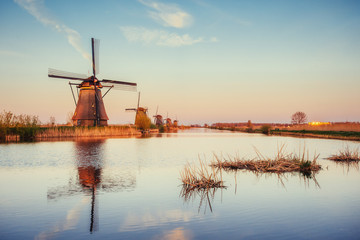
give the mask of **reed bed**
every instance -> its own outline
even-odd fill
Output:
[[[38,140],[54,138],[62,138],[95,137],[122,137],[137,136],[142,134],[135,129],[128,126],[105,126],[103,127],[63,127],[45,128],[37,133],[36,138]]]
[[[209,170],[208,166],[205,166],[205,163],[199,159],[200,166],[198,167],[188,164],[188,165],[184,167],[183,171],[180,172],[181,180],[183,184],[184,191],[187,192],[194,191],[192,190],[198,189],[221,188],[225,187],[223,184],[221,170],[220,173],[220,177],[214,167],[213,167]]]
[[[278,149],[276,156],[273,158],[265,157],[255,148],[257,158],[251,159],[252,160],[241,159],[238,157],[230,157],[226,159],[215,154],[214,153],[215,161],[211,165],[220,169],[231,170],[247,170],[251,171],[255,173],[275,173],[280,174],[284,173],[299,172],[304,174],[308,176],[312,173],[317,172],[321,169],[321,165],[317,164],[317,160],[319,156],[315,154],[311,160],[309,154],[305,149],[305,148],[297,154],[293,153],[285,153],[285,145],[281,145]]]
[[[327,158],[327,159],[339,162],[359,162],[360,160],[360,155],[359,148],[354,148],[356,149],[351,150],[349,146],[346,146],[343,150],[339,150],[339,152],[338,153]]]

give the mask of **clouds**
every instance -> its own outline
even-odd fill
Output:
[[[121,30],[126,38],[130,42],[141,42],[146,45],[149,44],[154,44],[159,46],[176,47],[196,44],[204,41],[202,37],[197,38],[193,38],[187,34],[180,35],[176,33],[171,33],[166,31],[160,30],[153,30],[147,29],[143,27],[120,27]]]
[[[188,33],[184,33],[180,34],[176,32],[171,32],[163,29],[150,29],[140,26],[121,26],[120,29],[125,37],[130,42],[139,42],[145,45],[151,45],[153,44],[158,46],[175,47],[188,46],[203,42],[217,42],[218,40],[214,37],[209,40],[206,40],[202,37],[193,37]],[[190,27],[193,22],[193,17],[178,6],[174,4],[168,4],[147,0],[137,0],[142,4],[148,8],[148,16],[157,23],[166,28],[170,28],[181,29]]]
[[[82,47],[80,42],[81,38],[80,34],[76,31],[59,22],[53,17],[50,15],[44,5],[44,0],[15,0],[13,1],[23,8],[30,14],[33,16],[40,22],[44,25],[49,27],[64,35],[67,39],[71,46],[72,46],[86,59],[90,61],[90,56]]]
[[[166,27],[182,28],[190,26],[192,22],[192,16],[178,7],[177,5],[171,4],[167,4],[156,2],[144,0],[139,0],[139,2],[153,10],[149,11],[149,16],[154,20],[160,24]]]

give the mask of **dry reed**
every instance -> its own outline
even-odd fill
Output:
[[[141,135],[141,133],[135,129],[128,126],[106,126],[104,127],[69,127],[61,128],[63,127],[48,128],[38,132],[35,139],[42,140],[40,139],[58,138],[62,138],[95,137],[124,137]]]
[[[214,154],[216,161],[212,162],[212,166],[222,169],[229,170],[247,170],[251,171],[255,173],[276,173],[280,174],[290,172],[300,172],[306,175],[319,171],[321,167],[316,161],[319,156],[315,154],[311,161],[309,153],[305,154],[306,152],[304,147],[303,151],[299,151],[299,154],[291,153],[285,153],[285,145],[279,146],[275,158],[264,157],[255,147],[257,158],[250,160],[241,159],[237,157],[229,157],[229,159],[225,159],[224,157],[219,157],[218,155]]]
[[[346,146],[343,150],[339,150],[338,154],[333,155],[327,158],[327,159],[339,162],[359,162],[360,160],[360,155],[359,148],[356,148],[352,150],[348,147],[350,146]]]
[[[223,184],[222,178],[222,174],[220,174],[220,178],[217,173],[217,172],[214,167],[213,168],[212,166],[210,171],[206,165],[199,159],[200,166],[198,167],[188,164],[188,165],[184,167],[183,171],[180,172],[181,180],[183,182],[183,186],[185,190],[185,192],[191,191],[195,189],[199,189],[220,188],[225,187]]]

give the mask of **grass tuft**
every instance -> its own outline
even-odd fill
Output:
[[[182,183],[185,190],[185,192],[191,191],[197,189],[220,188],[225,187],[222,180],[222,176],[220,173],[220,177],[219,177],[217,172],[213,166],[210,170],[207,166],[206,166],[204,162],[199,159],[200,166],[198,167],[188,164],[184,168],[180,173]]]
[[[348,147],[350,146],[346,146],[343,150],[339,150],[339,152],[338,153],[327,158],[327,159],[339,162],[356,162],[360,161],[360,155],[359,148],[356,148],[352,150]]]

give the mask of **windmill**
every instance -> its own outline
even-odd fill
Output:
[[[72,118],[76,126],[106,126],[109,119],[106,113],[103,99],[112,88],[121,90],[136,91],[137,84],[135,83],[120,81],[106,79],[98,80],[96,76],[99,72],[98,50],[99,46],[99,40],[91,39],[92,51],[92,69],[93,75],[90,77],[84,74],[79,74],[62,71],[49,68],[48,75],[49,77],[67,79],[71,80],[82,81],[81,83],[74,83],[69,81],[69,83],[76,107],[74,114]],[[78,93],[78,101],[76,101],[72,86],[76,86]],[[103,96],[101,90],[103,88],[109,88]]]
[[[167,119],[166,117],[165,122],[167,127],[171,127],[172,126],[172,122],[171,118],[168,117],[168,113],[167,115]]]
[[[136,125],[136,121],[137,117],[141,115],[145,115],[146,116],[148,109],[144,107],[139,107],[140,105],[139,106],[140,102],[140,91],[138,94],[138,99],[137,108],[128,108],[124,110],[129,111],[135,111],[136,113],[135,119],[135,123]]]
[[[154,117],[154,123],[156,126],[160,126],[163,125],[163,119],[162,115],[159,115],[158,112],[158,105],[157,107],[156,114],[152,117]]]
[[[178,126],[178,120],[176,115],[176,119],[173,121],[173,125],[176,129]]]

